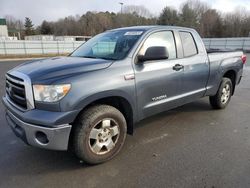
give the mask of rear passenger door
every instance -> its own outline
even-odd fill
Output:
[[[206,88],[206,85],[209,73],[209,66],[206,53],[200,49],[200,51],[197,45],[197,44],[202,42],[203,41],[199,41],[200,37],[196,35],[194,37],[191,32],[185,31],[179,31],[179,33],[183,49],[183,56],[184,56],[182,60],[180,60],[180,64],[184,66],[184,75],[182,84],[183,102],[184,103],[186,103],[194,100],[203,96],[205,92]]]

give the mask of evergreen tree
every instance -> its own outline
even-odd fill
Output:
[[[196,28],[198,27],[199,22],[197,14],[195,10],[191,8],[189,4],[187,3],[185,4],[184,4],[183,8],[182,8],[180,16],[181,16],[181,21],[180,25],[182,26]]]
[[[178,25],[179,21],[179,16],[177,12],[178,11],[170,7],[165,7],[162,11],[158,19],[158,24],[163,25]]]
[[[33,26],[34,26],[30,18],[26,17],[25,18],[25,25],[24,23],[25,31],[25,35],[34,35],[35,33]]]
[[[40,28],[40,33],[43,34],[53,34],[53,30],[50,23],[44,20],[41,25]]]

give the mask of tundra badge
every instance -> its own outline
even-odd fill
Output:
[[[166,99],[167,97],[166,93],[165,95],[162,95],[157,97],[153,97],[152,100],[152,101],[156,101]]]

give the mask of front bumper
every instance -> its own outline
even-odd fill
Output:
[[[7,109],[6,114],[6,119],[11,128],[16,135],[16,136],[20,138],[26,143],[30,145],[42,148],[56,150],[67,150],[68,148],[69,137],[71,129],[71,125],[67,124],[58,126],[55,128],[42,127],[37,125],[26,123],[19,119],[15,116],[9,111]]]
[[[71,128],[72,127],[69,123],[73,122],[79,111],[61,112],[53,112],[36,109],[31,110],[22,112],[9,103],[5,96],[2,101],[6,108],[6,119],[15,134],[19,137],[26,143],[30,145],[46,149],[57,150],[68,150],[68,145]]]

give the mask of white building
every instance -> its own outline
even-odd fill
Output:
[[[6,23],[6,19],[0,18],[0,37],[3,38],[1,37],[6,37],[7,39],[8,35],[8,29]]]

